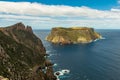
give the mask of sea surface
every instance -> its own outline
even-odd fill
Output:
[[[59,45],[51,44],[51,43],[46,41],[45,38],[50,32],[50,30],[34,30],[34,32],[42,41],[45,47],[48,54],[50,54],[49,58],[52,62],[56,64],[54,67],[54,71],[59,71],[65,69],[71,70],[70,71],[70,73],[62,76],[61,75],[60,80],[120,80],[120,30],[95,30],[98,32],[106,39],[102,39],[91,43],[85,44],[80,44],[62,45],[63,46]]]

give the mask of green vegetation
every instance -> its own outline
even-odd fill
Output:
[[[55,76],[53,75],[52,64],[50,67],[51,67],[50,70],[45,69],[46,61],[45,55],[46,53],[44,46],[42,44],[41,40],[35,36],[32,32],[25,28],[23,24],[21,23],[19,23],[12,26],[10,26],[6,28],[1,28],[0,31],[0,76],[2,76],[11,80],[55,80]],[[51,74],[44,73],[44,69],[45,70],[51,73]],[[46,66],[48,67],[50,66]],[[42,70],[41,68],[42,66]]]
[[[101,37],[101,35],[96,32],[95,32],[93,28],[81,27],[77,27],[67,28],[60,27],[56,28],[53,28],[51,32],[47,37],[46,40],[47,40],[53,43],[60,43],[64,44],[75,43],[87,43],[92,41],[96,39],[100,39]]]
[[[26,46],[16,42],[15,40],[8,36],[7,36],[0,31],[0,44],[4,50],[6,52],[3,54],[1,52],[1,55],[4,55],[5,55],[5,56],[1,58],[0,63],[0,75],[4,75],[2,76],[10,78],[13,80],[14,80],[15,77],[16,78],[18,79],[18,77],[13,75],[15,74],[20,76],[24,78],[29,75],[30,75],[31,71],[29,70],[31,69],[36,65],[43,64],[43,63],[45,60],[45,58],[39,53],[38,52],[34,53],[35,52],[31,49],[27,47]],[[14,78],[13,77],[14,76]]]

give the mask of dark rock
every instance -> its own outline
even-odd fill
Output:
[[[54,76],[52,68],[52,64],[50,70],[48,68],[47,72],[49,72],[50,73],[45,73],[43,70],[45,69],[46,71],[45,67],[46,67],[45,64],[47,65],[51,65],[49,63],[45,63],[46,59],[44,56],[45,54],[46,56],[46,51],[40,39],[35,35],[34,34],[31,27],[24,27],[26,26],[22,23],[18,23],[16,24],[8,27],[2,28],[0,28],[0,75],[10,79],[11,80],[56,80],[52,78],[54,77]]]
[[[48,59],[47,61],[46,59],[45,64],[46,67],[53,66],[55,64],[51,63]]]
[[[27,31],[31,33],[33,33],[31,26],[27,26],[26,28],[26,32]]]
[[[46,71],[46,80],[56,80],[57,78],[53,75],[50,74],[54,73],[53,70],[52,66],[50,67],[48,67]]]
[[[54,73],[58,76],[61,74],[58,72]]]

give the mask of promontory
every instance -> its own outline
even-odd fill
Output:
[[[53,64],[46,58],[46,52],[45,48],[42,43],[40,39],[34,34],[32,28],[30,26],[26,26],[22,23],[21,22],[7,27],[1,27],[0,30],[0,80],[56,80],[56,77],[54,76],[53,67],[52,69]]]
[[[54,27],[56,28],[52,28],[51,32],[46,38],[47,41],[57,44],[69,44],[84,43],[88,43],[93,41],[97,39],[101,39],[103,37],[92,28],[84,27],[74,27],[68,28],[58,27]]]

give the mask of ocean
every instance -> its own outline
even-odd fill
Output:
[[[34,30],[34,32],[42,41],[46,49],[46,52],[51,55],[48,57],[52,62],[56,64],[54,67],[54,71],[60,71],[65,69],[70,70],[70,72],[69,74],[65,74],[61,76],[59,76],[60,80],[120,80],[120,30],[104,30],[100,29],[102,30],[95,30],[98,32],[106,39],[102,39],[91,43],[83,44],[77,44],[65,45],[61,45],[51,44],[51,43],[46,41],[45,38],[50,32],[50,30]]]

